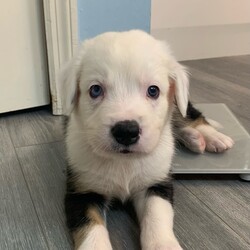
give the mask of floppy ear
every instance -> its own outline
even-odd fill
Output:
[[[61,97],[62,103],[62,111],[63,115],[69,115],[74,107],[76,94],[77,88],[77,73],[74,67],[73,59],[65,65],[61,70],[59,76],[59,89]]]
[[[173,62],[172,68],[170,72],[170,77],[172,84],[175,84],[175,97],[178,109],[184,118],[186,115],[187,108],[188,104],[189,90],[189,82],[187,70],[182,65],[175,61],[176,62]]]
[[[77,92],[79,89],[81,62],[83,54],[83,52],[82,54],[83,48],[82,49],[78,55],[74,57],[60,70],[59,79],[59,89],[62,101],[62,110],[63,114],[68,116],[71,112],[72,111],[77,100],[78,93]]]

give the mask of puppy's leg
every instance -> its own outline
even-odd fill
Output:
[[[210,152],[222,152],[232,147],[233,145],[233,140],[229,137],[219,132],[212,126],[210,124],[205,118],[200,111],[193,107],[193,106],[189,101],[188,105],[186,118],[181,117],[181,116],[178,112],[175,112],[175,116],[174,125],[175,130],[176,138],[192,151],[199,153],[203,153],[205,149]]]
[[[173,222],[174,214],[172,206],[173,193],[172,184],[167,181],[155,185],[149,188],[149,189],[138,194],[134,200],[135,207],[138,217],[140,223],[141,231],[141,242],[142,250],[180,250],[182,249],[177,240],[174,234],[173,229]]]
[[[94,193],[88,193],[84,194],[78,193],[73,193],[67,192],[65,200],[65,207],[67,219],[67,224],[72,234],[74,242],[74,249],[81,250],[111,250],[112,248],[109,238],[108,232],[105,225],[104,214],[104,209],[105,201],[104,197],[98,194]]]
[[[198,153],[202,153],[205,151],[206,145],[205,139],[201,133],[196,129],[189,126],[188,126],[180,129],[179,128],[178,135],[178,141],[179,141],[186,147],[192,151]]]
[[[202,135],[204,137],[206,144],[206,150],[210,152],[219,152],[219,153],[223,152],[228,149],[232,148],[232,147],[234,143],[232,139],[228,136],[224,135],[224,134],[219,132],[209,124],[202,124],[195,127]]]

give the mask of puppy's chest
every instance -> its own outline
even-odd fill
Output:
[[[165,171],[158,171],[154,169],[154,171],[149,171],[145,166],[143,170],[143,168],[139,166],[124,166],[112,167],[104,167],[95,171],[93,169],[90,171],[82,173],[79,177],[79,185],[82,191],[86,190],[103,194],[109,197],[116,197],[125,200],[129,197],[138,192],[152,185],[156,182],[159,181],[165,177]]]

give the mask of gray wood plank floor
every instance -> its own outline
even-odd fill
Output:
[[[45,236],[42,231],[40,223],[36,213],[30,193],[18,159],[10,138],[5,121],[1,119],[0,122],[0,140],[1,144],[0,149],[0,200],[1,203],[0,208],[0,249],[21,249],[25,250],[40,249],[47,249],[47,244]]]
[[[65,156],[62,138],[61,117],[52,116],[49,109],[45,108],[0,115],[0,249],[18,250],[23,249],[66,249],[71,249],[72,244],[66,228],[63,207],[63,198],[65,190]],[[250,249],[250,183],[241,181],[234,175],[221,176],[184,175],[175,177],[175,231],[183,248],[198,250],[204,249],[223,250]],[[250,55],[248,56],[241,56],[189,61],[182,62],[189,68],[191,75],[191,101],[196,102],[203,102],[226,103],[250,134]],[[138,249],[138,243],[135,238],[132,243],[126,237],[118,243],[116,235],[129,233],[138,238],[138,231],[124,214],[118,213],[110,216],[110,230],[118,225],[128,224],[129,230],[122,228],[113,232],[111,239],[117,249]]]

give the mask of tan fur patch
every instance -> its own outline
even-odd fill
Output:
[[[87,212],[87,214],[86,214],[90,221],[87,225],[85,225],[74,232],[73,231],[72,237],[73,235],[74,245],[75,249],[78,249],[79,245],[80,246],[87,235],[88,233],[94,225],[104,225],[104,221],[97,209],[98,208],[92,207],[90,207]]]
[[[175,82],[174,84],[173,80],[171,80],[169,81],[170,85],[168,95],[168,97],[169,103],[173,103],[174,99],[175,91]]]
[[[204,117],[200,117],[195,120],[191,122],[190,122],[189,126],[194,128],[200,125],[208,125],[209,124]]]
[[[93,207],[89,209],[87,213],[87,217],[88,216],[90,220],[94,222],[94,224],[99,224],[104,225],[104,221],[102,217],[98,211],[97,208]]]

